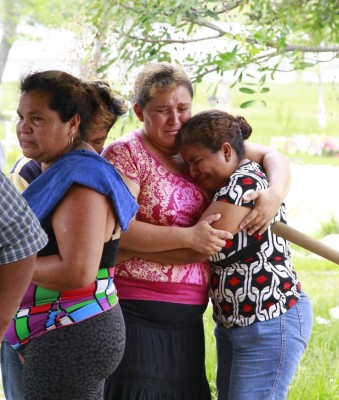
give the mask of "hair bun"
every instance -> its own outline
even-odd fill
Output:
[[[238,124],[240,128],[240,130],[244,140],[248,139],[251,135],[252,131],[252,128],[244,117],[240,116],[236,116],[235,119]]]

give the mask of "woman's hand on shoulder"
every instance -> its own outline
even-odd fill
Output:
[[[240,230],[248,230],[248,234],[252,235],[254,233],[258,231],[259,235],[260,234],[264,233],[272,222],[273,219],[277,213],[283,201],[283,200],[274,187],[270,187],[262,190],[255,191],[243,197],[246,201],[253,200],[255,201],[255,206],[248,215],[244,218],[240,224]]]
[[[191,227],[186,229],[190,230],[189,231],[189,247],[199,253],[202,253],[209,256],[221,251],[221,249],[225,246],[226,240],[234,238],[230,232],[224,230],[216,229],[211,226],[212,224],[220,219],[221,215],[219,214],[213,214],[202,218],[198,223]]]

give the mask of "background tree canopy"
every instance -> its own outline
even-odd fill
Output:
[[[275,72],[297,70],[339,57],[339,9],[338,0],[241,0],[236,1],[214,0],[139,0],[135,1],[121,0],[71,0],[67,2],[60,0],[0,0],[0,21],[3,29],[0,47],[0,82],[11,46],[18,37],[18,25],[25,24],[67,29],[78,35],[81,61],[82,68],[80,72],[83,77],[96,75],[106,77],[113,65],[126,78],[134,68],[151,61],[179,62],[185,66],[193,80],[199,82],[206,76],[213,74],[233,74],[233,84],[247,82],[247,87],[241,89],[250,94],[255,91],[248,86],[249,80],[261,86],[260,92],[269,90],[263,86],[268,76],[274,79]]]
[[[274,78],[275,71],[302,69],[322,61],[328,61],[339,56],[339,9],[338,0],[241,0],[237,1],[211,0],[204,1],[198,0],[140,0],[136,1],[118,0],[98,0],[90,3],[86,9],[86,25],[91,31],[90,47],[95,50],[90,56],[95,63],[98,73],[105,74],[111,65],[124,64],[126,74],[133,68],[151,61],[181,62],[188,69],[193,80],[199,81],[205,76],[215,72],[222,75],[227,71],[234,72],[234,82],[240,82],[247,77],[255,76],[259,84],[263,84],[268,76]],[[320,58],[320,52],[327,55]]]

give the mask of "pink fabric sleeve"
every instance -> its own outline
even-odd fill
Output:
[[[129,139],[132,134],[124,136],[124,139],[119,139],[113,142],[108,146],[105,149],[101,155],[118,170],[122,174],[130,179],[136,183],[140,186],[140,176],[142,176],[142,172],[139,167],[138,158],[135,152],[132,151]]]

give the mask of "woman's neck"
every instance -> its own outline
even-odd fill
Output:
[[[160,155],[172,157],[177,155],[178,154],[178,150],[175,146],[171,147],[168,147],[162,146],[155,142],[150,139],[147,135],[144,130],[144,128],[143,128],[139,131],[140,133],[141,138],[142,136],[143,141],[147,148],[153,152],[157,154],[162,154]]]
[[[184,169],[184,164],[182,158],[180,154],[174,146],[173,148],[160,146],[149,139],[145,133],[143,129],[139,130],[140,136],[142,140],[145,147],[159,159],[163,165],[167,167],[167,169],[178,174],[182,174]]]
[[[73,148],[69,149],[63,153],[58,156],[60,157],[58,157],[53,160],[49,162],[41,162],[41,167],[42,171],[45,171],[46,170],[61,157],[66,154],[73,150],[82,149],[91,151],[95,153],[97,153],[93,147],[86,142],[82,141],[80,143]]]

